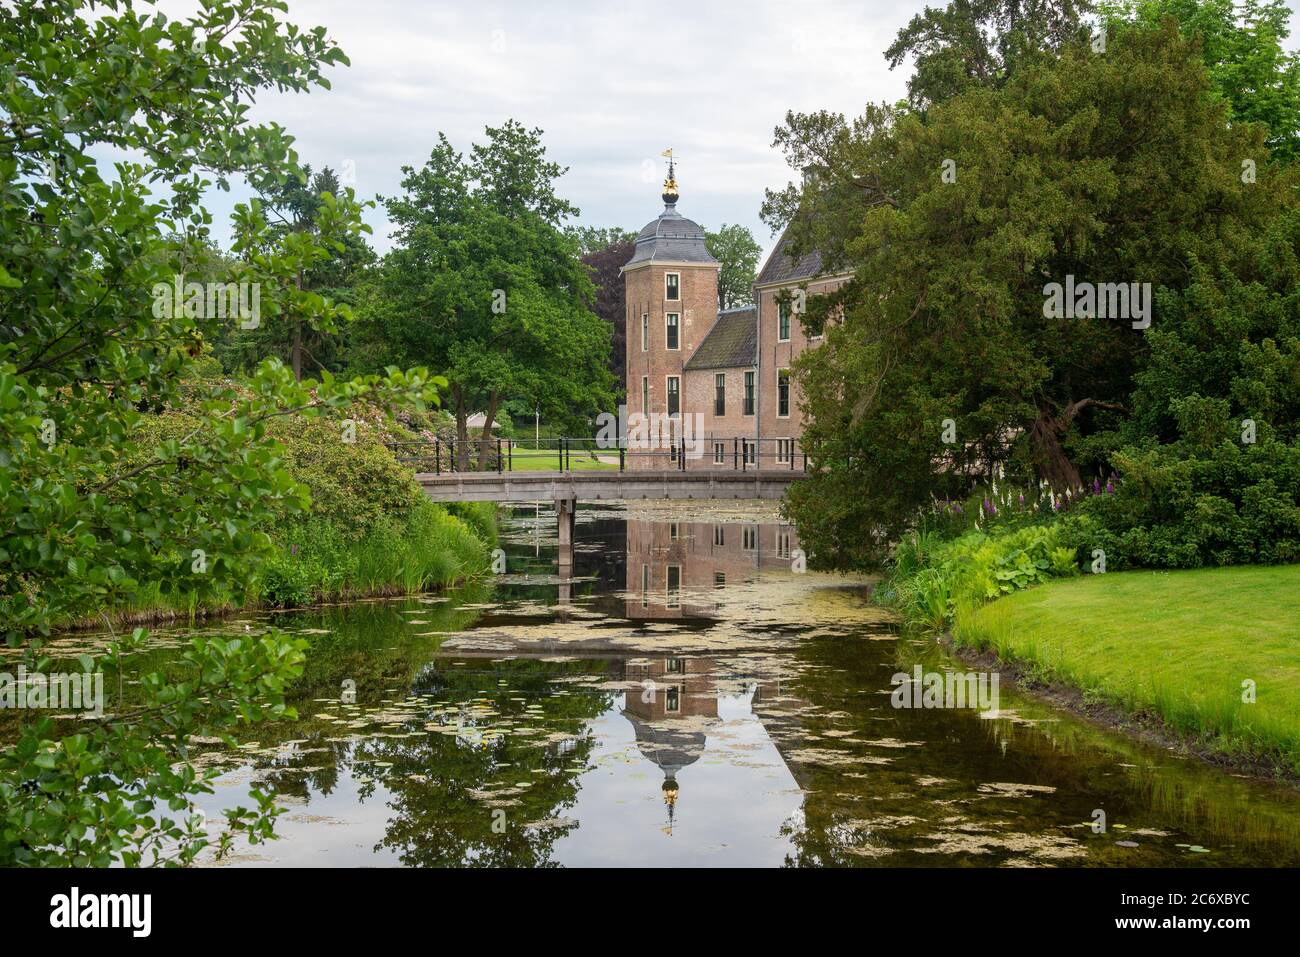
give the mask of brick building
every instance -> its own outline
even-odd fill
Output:
[[[686,455],[687,468],[797,468],[802,464],[799,443],[803,428],[799,397],[788,372],[795,357],[818,344],[821,336],[806,336],[797,314],[804,297],[830,291],[848,277],[823,275],[820,255],[789,256],[784,234],[756,279],[751,306],[719,311],[717,289],[720,264],[706,249],[704,228],[677,212],[678,191],[671,163],[662,197],[666,208],[638,234],[633,256],[623,268],[627,308],[626,387],[628,412],[648,416],[648,450],[628,456],[629,468],[676,468],[682,421],[688,418],[686,437],[696,436],[698,452]]]

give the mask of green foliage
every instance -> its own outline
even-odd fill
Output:
[[[722,264],[718,274],[718,309],[727,309],[752,304],[752,288],[757,276],[757,269],[762,250],[749,229],[738,224],[724,225],[716,232],[706,232],[706,248]]]
[[[975,607],[1004,595],[1060,577],[1067,577],[1079,574],[1075,549],[1068,546],[1065,523],[1027,525],[1013,531],[970,531],[955,539],[943,540],[935,533],[914,533],[905,537],[894,550],[890,573],[880,587],[880,596],[898,607],[908,622],[932,630],[942,630],[951,624],[960,609]]]
[[[1130,23],[1150,29],[1166,18],[1175,19],[1184,35],[1196,39],[1215,94],[1227,104],[1230,118],[1240,121],[1262,123],[1270,130],[1267,143],[1276,160],[1291,163],[1300,157],[1300,54],[1285,50],[1282,43],[1289,35],[1288,22],[1293,12],[1284,0],[1246,0],[1240,4],[1229,0],[1117,0],[1098,4],[1099,11],[1113,29]]]
[[[876,567],[932,498],[960,498],[1002,463],[1012,481],[1031,486],[1044,479],[1060,494],[1119,466],[1119,449],[1175,440],[1171,400],[1232,393],[1232,411],[1280,429],[1295,409],[1295,169],[1270,162],[1262,125],[1226,122],[1224,103],[1214,97],[1199,54],[1169,22],[1159,29],[1118,30],[1099,55],[1084,41],[1024,61],[1003,82],[972,85],[917,112],[872,106],[854,125],[823,113],[791,117],[779,137],[794,167],[817,163],[821,171],[790,202],[769,202],[769,215],[793,214],[790,229],[798,247],[822,249],[828,271],[851,270],[854,277],[834,294],[810,300],[809,315],[842,315],[827,326],[825,345],[797,359],[794,370],[811,420],[802,438],[815,473],[790,494],[789,510],[820,566]],[[1123,319],[1045,319],[1044,285],[1071,275],[1084,282],[1151,282],[1155,301],[1151,328],[1145,334]],[[1258,157],[1255,181],[1243,179],[1243,157]],[[945,421],[952,420],[957,441],[944,441]],[[942,176],[948,159],[955,178]]]
[[[321,28],[302,30],[280,21],[283,4],[269,0],[210,0],[193,17],[173,19],[121,2],[110,5],[20,0],[0,9],[0,323],[0,630],[33,669],[46,664],[41,651],[54,624],[156,595],[194,607],[244,592],[275,547],[264,529],[273,518],[302,511],[306,495],[288,472],[268,426],[282,416],[340,410],[362,396],[417,406],[436,397],[436,382],[419,369],[341,382],[328,375],[300,383],[278,362],[262,362],[241,387],[197,373],[196,361],[232,318],[161,302],[155,294],[194,268],[207,278],[260,284],[263,323],[287,317],[315,328],[333,329],[343,310],[293,280],[364,230],[351,192],[323,199],[310,230],[275,235],[267,226],[260,202],[236,207],[237,262],[213,255],[201,193],[242,176],[260,193],[297,169],[290,138],[276,124],[250,124],[247,111],[259,90],[303,91],[325,83],[321,69],[347,61]],[[207,842],[202,834],[182,833],[170,816],[206,787],[186,762],[188,737],[283,713],[279,690],[300,664],[297,642],[273,633],[258,638],[196,645],[187,680],[152,676],[145,708],[70,729],[42,721],[25,726],[15,748],[0,758],[0,864],[185,862]],[[185,434],[149,439],[146,417],[177,405],[182,395],[195,422]],[[269,833],[274,810],[263,800],[253,812],[231,811],[228,829],[259,839]],[[103,170],[93,157],[106,150],[123,158]]]
[[[91,867],[188,864],[210,842],[203,823],[190,802],[193,795],[213,792],[209,777],[200,775],[188,761],[190,735],[228,735],[235,729],[269,719],[297,716],[284,700],[286,687],[302,673],[306,642],[272,633],[236,638],[196,637],[176,668],[140,676],[142,701],[108,721],[68,734],[46,716],[24,727],[16,746],[0,753],[0,860],[8,866]],[[255,786],[256,811],[237,807],[226,811],[226,825],[218,840],[218,852],[228,851],[236,834],[256,843],[271,838],[276,811],[271,794]],[[123,656],[143,646],[147,634],[138,628],[130,638],[112,644],[101,665],[120,669]]]
[[[442,135],[422,169],[403,168],[402,195],[384,200],[395,227],[395,248],[386,256],[362,299],[363,331],[386,362],[420,362],[443,369],[450,383],[450,407],[458,422],[460,467],[468,467],[470,450],[464,420],[475,411],[488,413],[485,435],[505,399],[522,399],[548,417],[586,433],[590,416],[612,406],[613,379],[608,369],[610,330],[590,309],[593,284],[578,257],[577,241],[562,230],[562,221],[578,211],[554,193],[553,182],[564,169],[546,160],[540,132],[511,122],[486,130],[487,142],[475,145],[468,161]],[[491,443],[482,444],[479,465],[487,464]]]

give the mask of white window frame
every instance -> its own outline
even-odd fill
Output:
[[[714,456],[713,461],[715,465],[725,465],[726,459],[726,452],[725,443],[719,442],[714,442]]]
[[[643,312],[641,319],[641,351],[645,352],[649,350],[650,333],[649,312]]]
[[[780,438],[778,440],[776,460],[778,464],[789,464],[793,456],[793,438]]]
[[[664,300],[667,302],[681,302],[681,274],[678,272],[665,272],[664,277]],[[669,295],[669,277],[675,277],[677,280],[677,296],[674,298]]]
[[[782,368],[778,367],[776,378],[776,393],[777,418],[786,419],[790,418],[790,410],[792,403],[792,383],[790,379],[790,370],[788,367]],[[781,406],[781,378],[783,372],[786,377],[786,410],[783,414],[780,410]]]
[[[681,347],[681,314],[674,312],[665,312],[665,349],[672,351],[679,351]],[[675,346],[670,344],[669,330],[675,327],[677,334],[677,343]],[[669,322],[670,317],[676,320],[675,325]]]
[[[641,411],[643,415],[648,415],[650,411],[650,395],[649,376],[642,376],[642,389],[641,393],[642,403],[642,407]]]
[[[752,371],[744,371],[743,379],[742,410],[744,416],[754,416],[758,402],[756,372]]]
[[[791,303],[778,298],[776,302],[777,310],[777,342],[791,342],[791,324],[790,319],[791,313],[790,309]],[[782,317],[783,311],[785,314],[785,335],[782,337]]]

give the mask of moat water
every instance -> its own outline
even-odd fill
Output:
[[[300,613],[245,615],[206,630],[236,634],[275,625],[311,640],[308,668],[293,697],[300,719],[257,727],[235,752],[213,746],[200,759],[220,774],[199,805],[212,820],[259,782],[279,793],[278,841],[237,850],[212,866],[312,865],[503,866],[1264,866],[1300,864],[1300,794],[1294,788],[1239,776],[1093,726],[1001,682],[997,708],[897,708],[891,694],[899,672],[964,670],[931,641],[902,637],[886,612],[871,602],[869,581],[800,571],[796,532],[759,504],[697,503],[678,506],[580,509],[572,574],[558,575],[554,513],[546,506],[517,509],[502,522],[505,574],[445,594],[358,603]],[[161,646],[139,662],[151,668],[192,630],[160,631]]]

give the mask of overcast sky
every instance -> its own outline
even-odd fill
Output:
[[[679,158],[680,211],[711,229],[730,222],[749,226],[766,253],[775,241],[757,215],[765,187],[779,187],[793,177],[771,140],[786,111],[826,109],[856,115],[867,101],[894,101],[904,96],[909,64],[891,72],[882,54],[902,26],[926,5],[924,0],[641,0],[634,2],[567,0],[364,0],[289,0],[290,20],[302,26],[324,25],[352,62],[329,72],[332,89],[303,94],[263,94],[253,111],[254,119],[278,121],[294,135],[302,161],[353,174],[361,197],[397,193],[402,164],[420,166],[441,130],[464,152],[486,127],[511,118],[542,129],[550,158],[569,168],[557,190],[581,209],[581,224],[638,229],[661,211],[662,150],[671,146]],[[230,196],[213,194],[209,205],[218,221],[217,240],[226,245]],[[389,249],[386,221],[381,208],[369,214],[377,250]],[[162,6],[170,15],[194,9],[194,0],[175,0]]]
[[[680,211],[711,229],[731,222],[749,226],[766,252],[775,242],[757,216],[765,187],[780,187],[792,177],[771,139],[787,109],[857,113],[868,100],[895,100],[905,95],[906,67],[890,72],[882,54],[901,26],[925,5],[921,0],[824,0],[653,0],[630,3],[571,0],[417,2],[413,0],[290,0],[290,19],[302,26],[324,25],[352,62],[327,73],[333,88],[305,94],[262,94],[252,117],[279,122],[295,136],[302,161],[355,173],[354,186],[362,197],[397,193],[401,166],[425,162],[440,130],[462,151],[481,138],[483,128],[512,118],[543,130],[549,157],[569,168],[557,190],[581,209],[581,224],[638,229],[660,212],[664,149],[671,146],[679,159]],[[218,242],[226,244],[230,195],[210,195]],[[382,209],[369,214],[376,249],[389,248]],[[162,5],[171,16],[190,11],[196,3],[180,0]]]

